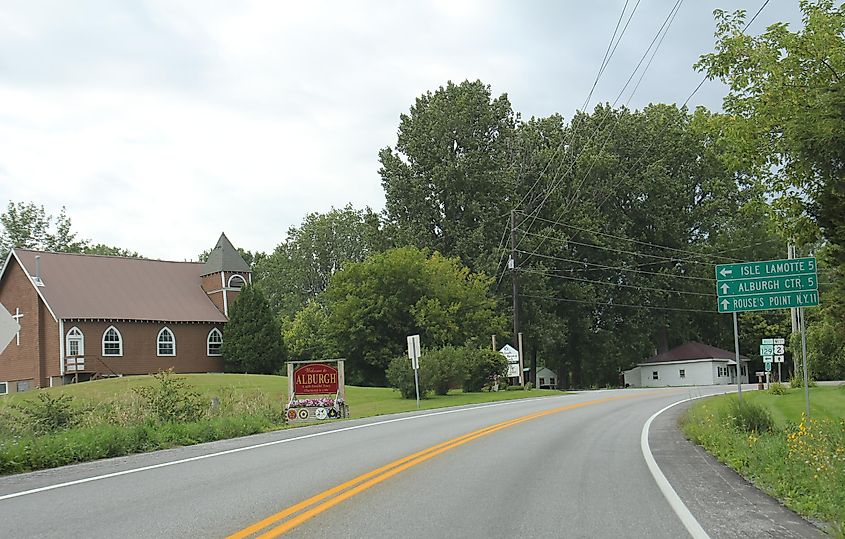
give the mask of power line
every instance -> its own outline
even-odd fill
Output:
[[[582,300],[563,298],[548,296],[543,296],[524,294],[523,297],[535,299],[541,299],[553,301],[577,303],[589,305],[615,308],[615,307],[644,309],[673,311],[692,312],[711,314],[719,314],[717,311],[709,310],[655,306],[636,304],[623,304],[615,303],[593,302]]]
[[[618,19],[604,56],[591,88],[580,110],[585,110],[601,77],[610,61],[630,22],[639,5],[640,0],[638,0],[631,12],[626,23],[614,45],[619,27],[627,9],[629,0],[626,0]],[[566,144],[566,136],[564,136],[534,183],[514,208],[521,207],[532,193],[548,170],[560,151]],[[574,128],[570,133],[570,139],[574,137]]]
[[[630,242],[645,246],[658,248],[682,253],[698,257],[711,256],[715,258],[722,258],[732,262],[740,262],[740,260],[734,258],[723,256],[699,253],[692,251],[641,241],[626,237],[588,229],[561,222],[538,217],[537,220],[551,224],[565,227],[580,231]]]
[[[611,106],[616,105],[645,59],[648,55],[661,33],[665,29],[664,36],[668,30],[683,0],[677,0],[640,60]],[[533,226],[540,211],[551,195],[562,183],[565,175],[553,181],[539,205],[527,217],[533,219],[528,226],[529,230]],[[582,150],[573,160],[566,174],[572,171],[579,158],[586,150],[589,144],[597,135],[611,114],[607,114],[601,121],[585,144]],[[573,194],[565,204],[567,209],[573,204],[578,192],[592,169],[592,163],[582,181],[577,185]],[[606,146],[619,122],[618,118],[611,128],[607,137],[602,145],[602,150]],[[561,162],[557,170],[563,166]],[[632,92],[629,101],[635,93]]]
[[[551,259],[566,262],[591,266],[595,266],[595,269],[605,269],[651,275],[674,278],[678,278],[711,282],[715,282],[715,278],[698,277],[685,275],[670,274],[640,270],[635,268],[627,267],[610,266],[579,260],[571,259],[549,255],[536,253],[535,256],[542,258]],[[517,250],[516,252],[528,254],[526,251]]]
[[[704,293],[652,287],[600,281],[569,276],[553,273],[543,272],[524,268],[519,270],[522,272],[558,278],[607,286],[613,286],[643,290],[674,293],[678,294],[711,297],[717,297],[716,293]]]

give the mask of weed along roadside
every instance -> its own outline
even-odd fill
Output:
[[[759,391],[744,395],[741,408],[734,396],[722,396],[705,399],[691,406],[680,421],[686,436],[764,491],[803,516],[825,522],[828,530],[837,536],[845,535],[845,410],[845,385],[811,388],[812,418],[804,416],[804,391],[802,387],[789,389],[778,384],[769,391]]]
[[[153,376],[136,376],[101,380],[5,396],[0,401],[0,474],[9,474],[237,437],[287,428],[284,418],[285,406],[288,401],[288,378],[274,375],[212,374],[175,374],[163,372]],[[417,410],[414,401],[403,399],[398,391],[387,388],[346,386],[346,397],[351,404],[349,417],[358,418]],[[429,409],[558,394],[559,390],[529,390],[467,393],[453,390],[446,395],[433,395],[422,401],[422,409]]]

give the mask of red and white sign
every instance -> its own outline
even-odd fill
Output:
[[[313,363],[304,365],[295,369],[294,374],[294,390],[296,395],[307,395],[330,394],[338,393],[338,369],[329,365],[321,363]]]

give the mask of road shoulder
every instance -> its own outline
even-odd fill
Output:
[[[724,466],[700,447],[686,440],[678,427],[678,419],[688,407],[689,403],[669,408],[652,422],[649,434],[649,444],[656,462],[678,495],[709,535],[714,538],[743,537],[816,538],[826,537],[818,528],[755,487],[728,467]]]

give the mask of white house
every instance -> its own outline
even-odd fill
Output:
[[[557,376],[555,372],[545,367],[539,367],[536,374],[537,378],[537,387],[543,389],[557,389]]]
[[[736,368],[735,353],[697,342],[691,341],[639,363],[636,367],[624,372],[624,382],[626,387],[656,387],[731,384],[736,383]],[[747,384],[749,380],[747,366],[748,358],[740,355],[742,366],[742,381]]]

